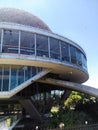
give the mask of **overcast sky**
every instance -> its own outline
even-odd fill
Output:
[[[0,0],[0,6],[3,7],[13,7],[25,10],[37,16],[41,19],[50,27],[53,32],[64,36],[74,41],[80,45],[85,51],[87,55],[87,61],[89,76],[90,77],[88,81],[84,84],[86,84],[90,86],[97,87],[98,89],[98,78],[97,80],[98,66],[98,0]]]

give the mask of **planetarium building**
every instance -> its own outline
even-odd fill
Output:
[[[62,83],[67,82],[73,84],[78,83],[80,84],[88,80],[87,61],[86,55],[83,49],[77,44],[71,40],[57,34],[53,33],[49,27],[41,20],[37,17],[29,13],[19,9],[7,8],[0,8],[0,111],[1,115],[9,115],[17,113],[22,116],[25,115],[27,115],[34,120],[41,120],[41,115],[43,112],[43,115],[48,112],[54,99],[53,97],[55,93],[61,93],[61,98],[63,101],[62,96],[66,100],[66,95],[68,96],[69,91],[68,86]],[[21,110],[21,107],[19,105],[23,106]],[[61,83],[62,85],[58,84]]]

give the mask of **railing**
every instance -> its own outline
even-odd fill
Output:
[[[15,116],[11,116],[1,117],[3,118],[0,117],[1,118],[0,121],[0,130],[12,130],[12,126],[13,128],[17,122],[18,120],[19,122],[20,116],[21,115],[13,115]]]
[[[53,129],[46,129],[49,130],[98,130],[98,124],[92,124],[90,125],[84,125],[72,127],[59,128]]]

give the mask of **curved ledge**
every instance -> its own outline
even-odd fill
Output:
[[[58,60],[46,58],[34,56],[30,56],[17,54],[8,54],[4,53],[3,55],[3,52],[0,56],[1,60],[0,58],[1,61],[0,64],[17,65],[21,65],[25,66],[23,65],[29,66],[42,67],[47,69],[51,69],[51,72],[57,74],[62,75],[67,78],[71,77],[70,78],[70,80],[74,82],[81,83],[85,82],[89,77],[88,72],[84,69],[83,68],[71,63],[67,62],[62,62]]]

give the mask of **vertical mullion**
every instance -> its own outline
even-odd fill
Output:
[[[60,53],[60,61],[62,61],[62,53],[61,46],[61,42],[59,41]]]
[[[17,65],[17,70],[16,77],[17,81],[16,79],[16,86],[17,84],[16,88],[18,86],[18,82],[19,78],[18,79],[19,75],[18,77],[19,71],[18,67]]]
[[[10,65],[9,72],[9,87],[8,91],[12,90],[10,89],[11,85],[11,67]]]
[[[49,59],[50,57],[50,37],[48,37],[48,49]]]
[[[3,91],[3,83],[4,71],[4,66],[3,64],[2,73],[2,81],[1,85],[2,83],[1,87],[1,91]]]
[[[69,57],[69,61],[71,64],[71,56],[70,47],[72,46],[68,45]]]
[[[26,66],[24,66],[24,83],[25,81],[26,77],[25,79],[26,74],[26,72],[25,74],[26,68],[25,70]]]
[[[2,52],[3,40],[4,34],[4,30],[2,28],[1,37],[1,49],[0,47],[1,50],[0,51]]]
[[[36,55],[36,34],[34,34],[34,38],[35,50],[35,57]]]
[[[19,31],[19,36],[18,47],[18,54],[20,54],[20,50],[21,38],[21,31]]]

